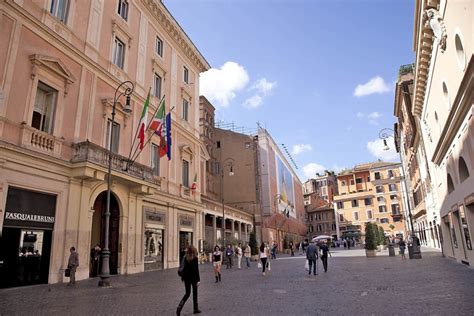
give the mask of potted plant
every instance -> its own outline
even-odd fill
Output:
[[[384,250],[387,248],[387,243],[386,239],[385,232],[382,226],[380,226],[378,227],[379,231],[379,243],[383,251]]]
[[[376,257],[377,241],[378,230],[376,225],[377,224],[368,222],[365,227],[365,242],[366,256],[369,257]]]

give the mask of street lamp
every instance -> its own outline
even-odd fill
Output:
[[[402,171],[402,179],[404,183],[405,187],[405,198],[407,202],[406,204],[408,209],[410,226],[411,227],[412,249],[412,254],[411,259],[421,259],[421,250],[419,246],[417,237],[416,237],[414,228],[409,196],[408,193],[408,185],[407,185],[403,161],[401,150],[399,150],[400,159]],[[387,139],[394,136],[395,141],[399,142],[400,138],[395,135],[394,130],[389,128],[385,128],[379,131],[379,138],[383,140],[384,147],[383,150],[386,151],[390,149],[387,143]]]
[[[221,166],[221,193],[222,213],[222,225],[221,230],[222,228],[222,234],[221,238],[223,242],[222,246],[224,250],[226,246],[225,239],[225,214],[224,193],[224,170],[227,165],[229,168],[229,176],[233,176],[234,175],[233,168],[234,159],[230,158],[226,158],[228,159],[225,159]]]
[[[134,90],[134,84],[130,81],[123,81],[116,89],[112,109],[112,118],[109,133],[109,149],[107,183],[107,195],[105,219],[104,247],[101,253],[101,264],[102,262],[99,286],[102,287],[110,287],[110,272],[109,259],[110,255],[109,244],[109,233],[110,211],[111,187],[111,172],[112,160],[113,130],[116,106],[117,101],[123,96],[126,96],[126,103],[122,110],[126,113],[131,113],[130,100],[130,96]],[[118,93],[122,87],[125,87],[125,91]]]

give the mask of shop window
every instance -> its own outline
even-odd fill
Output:
[[[465,237],[466,247],[468,250],[472,250],[472,243],[470,235],[471,235],[469,229],[467,221],[465,214],[464,206],[461,206],[459,212],[460,219],[459,217],[461,229],[464,236]],[[473,206],[467,206],[469,212],[469,208]]]
[[[461,156],[459,159],[459,164],[458,166],[459,170],[459,174],[461,183],[465,181],[470,175],[465,161],[463,157]]]
[[[54,16],[60,21],[66,24],[67,22],[70,4],[70,0],[52,0],[51,3],[50,9],[50,13]]]
[[[38,82],[34,107],[31,126],[39,130],[47,133],[52,134],[53,132],[55,113],[56,108],[57,94],[58,94],[56,90],[41,82]]]

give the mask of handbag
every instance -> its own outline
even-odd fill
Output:
[[[310,261],[306,260],[305,265],[305,270],[308,271],[309,271],[309,262]]]
[[[65,277],[70,277],[70,269],[68,268],[66,269],[65,270]]]
[[[271,266],[270,261],[267,261],[267,270],[270,271],[271,271]]]
[[[261,262],[257,262],[259,263],[257,264],[258,268],[262,268],[262,263]]]

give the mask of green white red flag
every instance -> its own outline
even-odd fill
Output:
[[[140,150],[142,150],[144,146],[145,140],[145,135],[147,122],[149,105],[150,99],[150,95],[151,87],[148,93],[146,101],[145,101],[141,116],[138,127],[139,129],[137,137],[139,140],[139,146]]]
[[[152,119],[152,121],[150,125],[150,129],[154,131],[154,133],[160,136],[162,135],[162,131],[165,120],[166,113],[165,112],[165,98],[164,95],[158,106],[158,108],[155,115]]]

